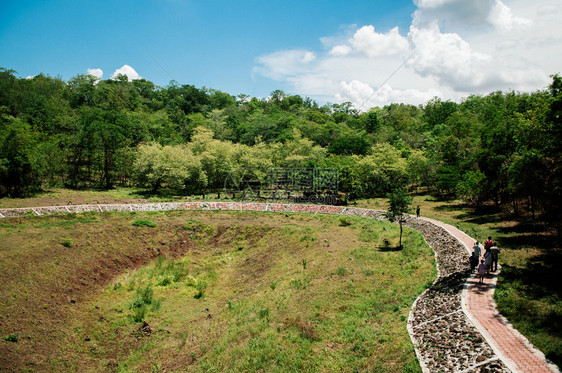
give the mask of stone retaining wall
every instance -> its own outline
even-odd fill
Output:
[[[419,231],[435,253],[438,276],[432,286],[421,294],[412,306],[408,322],[408,329],[423,371],[428,372],[510,372],[495,354],[490,346],[465,315],[461,306],[461,291],[469,273],[468,257],[462,244],[444,229],[426,220],[408,216],[405,225]],[[381,220],[385,219],[385,211],[336,206],[262,203],[218,202],[180,202],[174,203],[121,204],[93,205],[76,205],[30,208],[0,209],[0,218],[23,217],[69,213],[117,211],[210,210],[251,211],[296,213],[333,214],[368,217]]]

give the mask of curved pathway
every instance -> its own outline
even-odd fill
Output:
[[[467,279],[462,296],[462,306],[466,314],[504,363],[514,372],[559,372],[558,368],[547,361],[543,353],[537,349],[499,313],[492,296],[496,287],[497,276],[502,268],[498,267],[498,271],[492,275],[485,278],[483,284],[479,284],[477,275],[473,274]],[[463,244],[470,256],[475,240],[462,231],[453,226],[431,219],[425,219],[445,229]]]
[[[438,370],[469,372],[484,371],[541,372],[559,372],[558,367],[548,363],[543,354],[535,348],[499,314],[492,297],[497,279],[496,275],[486,279],[484,284],[478,284],[474,274],[464,281],[468,273],[458,259],[469,256],[459,248],[459,243],[469,254],[474,239],[454,227],[432,219],[408,217],[406,224],[422,233],[435,252],[439,274],[438,278],[432,287],[424,292],[413,305],[408,327],[413,342],[423,371]],[[225,202],[182,202],[176,203],[119,204],[109,205],[77,205],[29,208],[0,209],[0,218],[19,217],[65,213],[120,211],[197,210],[242,210],[253,211],[321,213],[364,216],[379,219],[383,218],[384,212],[372,210],[337,206],[272,204]],[[474,328],[486,339],[467,347],[466,335],[477,340],[482,338],[474,336]],[[479,350],[477,359],[467,358],[468,350],[475,347]],[[447,346],[441,339],[444,331],[457,340],[449,340]],[[453,350],[456,354],[453,360],[442,360],[443,351],[448,355]],[[457,308],[450,312],[451,308],[449,302],[462,306],[462,312]],[[464,283],[459,301],[459,285]],[[434,319],[427,319],[428,314],[432,315]],[[451,237],[456,243],[451,243]],[[445,298],[452,294],[452,298]]]

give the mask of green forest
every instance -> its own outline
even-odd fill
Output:
[[[13,70],[0,67],[0,197],[23,197],[49,187],[61,186],[78,189],[135,186],[154,192],[170,190],[183,194],[206,193],[220,190],[231,173],[238,169],[250,170],[252,179],[263,180],[271,168],[337,169],[339,173],[339,191],[344,201],[385,195],[398,188],[408,187],[411,191],[422,190],[444,198],[461,198],[478,209],[487,206],[508,209],[515,214],[530,214],[547,222],[560,233],[562,216],[562,77],[553,74],[550,86],[531,93],[505,92],[469,96],[458,103],[435,98],[423,105],[393,104],[359,113],[350,103],[320,105],[311,99],[276,90],[266,100],[242,94],[236,96],[217,90],[172,82],[164,88],[144,79],[130,81],[122,75],[115,79],[98,81],[92,75],[79,75],[67,81],[41,74],[29,79],[18,78]]]

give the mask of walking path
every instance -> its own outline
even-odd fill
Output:
[[[495,302],[492,297],[496,286],[497,275],[502,268],[498,267],[498,271],[491,276],[485,278],[483,284],[479,284],[477,275],[473,274],[466,282],[462,297],[462,306],[467,316],[473,323],[503,362],[514,372],[559,372],[558,368],[547,361],[543,353],[538,350],[498,312]],[[469,254],[476,240],[453,226],[431,219],[425,219],[445,229],[462,243]]]
[[[495,288],[497,277],[497,273],[485,279],[484,284],[478,284],[478,280],[474,274],[466,281],[462,296],[462,310],[486,340],[496,354],[512,372],[560,372],[556,366],[548,363],[544,355],[530,344],[527,339],[511,326],[507,320],[499,314],[492,296]],[[338,206],[269,204],[247,203],[197,202],[195,203],[167,203],[61,206],[30,208],[0,209],[0,218],[19,217],[38,215],[49,215],[57,213],[72,213],[90,211],[139,211],[208,209],[213,210],[247,210],[256,211],[321,213],[366,216],[376,218],[384,212],[364,209],[349,208]],[[449,234],[463,244],[469,254],[475,240],[453,226],[431,219],[419,218],[445,229]]]

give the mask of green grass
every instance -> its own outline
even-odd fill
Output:
[[[151,227],[157,227],[157,224],[151,220],[149,219],[143,218],[145,219],[137,219],[132,222],[132,225],[142,227],[142,226]]]
[[[16,332],[34,341],[33,351],[20,350],[19,355],[33,357],[36,369],[89,371],[102,370],[116,364],[119,371],[184,370],[207,371],[354,371],[420,371],[406,328],[406,319],[412,302],[436,276],[433,255],[418,233],[406,230],[404,238],[405,249],[401,251],[384,250],[382,238],[398,243],[398,226],[350,216],[351,225],[342,227],[337,216],[285,215],[272,213],[176,212],[169,214],[136,213],[138,219],[157,218],[158,227],[147,231],[131,226],[130,213],[116,213],[100,216],[96,223],[76,222],[72,225],[55,224],[63,217],[39,218],[28,224],[2,228],[0,249],[10,262],[0,262],[4,284],[0,293],[9,302],[0,309],[10,322],[0,326],[3,336]],[[40,309],[44,330],[17,310]],[[60,244],[60,236],[72,239],[73,256],[68,258],[67,249]],[[136,265],[139,255],[153,255],[154,259],[143,266]],[[146,321],[153,331],[147,336],[136,331]],[[68,303],[69,284],[76,299],[76,303]],[[104,271],[112,266],[114,276],[105,278]],[[4,345],[1,354],[12,354]],[[41,228],[36,223],[51,221]],[[345,268],[345,274],[338,275],[339,268]],[[69,277],[60,284],[61,274]],[[26,366],[22,361],[12,369]]]

